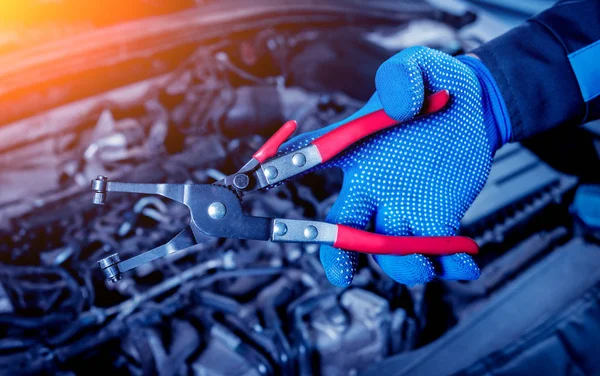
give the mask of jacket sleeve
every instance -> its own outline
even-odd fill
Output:
[[[522,25],[472,51],[482,60],[497,82],[507,107],[512,125],[512,141],[518,141],[559,125],[578,124],[600,118],[600,0],[567,0],[558,2],[551,8],[533,17]]]

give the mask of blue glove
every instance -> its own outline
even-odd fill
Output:
[[[328,166],[340,167],[344,173],[343,186],[338,198],[326,219],[329,223],[337,223],[363,229],[373,220],[376,232],[389,235],[450,236],[456,234],[462,217],[481,190],[488,176],[494,152],[511,138],[510,123],[506,108],[497,86],[489,72],[477,58],[466,56],[455,58],[442,52],[424,47],[412,47],[397,54],[382,64],[376,73],[376,92],[363,108],[345,120],[316,131],[297,136],[282,146],[281,151],[287,152],[306,145],[315,138],[350,120],[382,108],[392,118],[406,123],[378,133],[360,142],[330,162]],[[479,278],[480,270],[468,254],[458,254],[432,258],[417,254],[405,256],[374,256],[381,269],[397,282],[409,285],[428,282],[435,278],[458,280],[471,280]],[[329,280],[336,286],[346,286],[351,283],[357,264],[357,254],[323,245],[320,250],[320,258]],[[449,104],[440,112],[410,121],[420,111],[425,96],[443,89],[449,90],[451,97]]]

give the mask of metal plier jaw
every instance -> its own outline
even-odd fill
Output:
[[[471,239],[459,236],[441,237],[394,236],[378,234],[342,225],[316,221],[278,218],[269,218],[250,216],[244,213],[240,198],[243,194],[268,187],[305,172],[331,159],[358,141],[376,132],[398,124],[395,120],[387,116],[384,111],[380,110],[348,122],[314,140],[307,146],[286,154],[276,156],[279,148],[296,129],[296,121],[288,121],[268,140],[238,172],[212,184],[153,184],[112,182],[102,175],[91,181],[95,204],[105,204],[108,192],[123,192],[160,195],[186,205],[191,215],[189,227],[185,229],[166,244],[123,261],[115,253],[99,261],[106,278],[114,282],[120,279],[122,273],[140,265],[188,247],[209,237],[267,240],[275,242],[290,242],[326,244],[347,250],[375,254],[403,255],[417,253],[432,255],[442,255],[462,252],[474,254],[478,252],[478,245]],[[448,91],[440,91],[426,98],[421,116],[442,110],[450,98]]]

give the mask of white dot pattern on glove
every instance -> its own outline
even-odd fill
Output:
[[[380,66],[377,79],[399,75],[408,76],[410,90],[378,81],[377,92],[389,115],[399,114],[409,118],[419,112],[424,92],[431,93],[444,89],[450,90],[451,104],[438,113],[408,122],[377,134],[357,144],[330,163],[344,170],[344,188],[328,220],[363,229],[374,218],[377,232],[392,235],[412,235],[447,236],[456,234],[460,220],[483,186],[489,173],[492,157],[484,124],[481,89],[476,76],[469,67],[447,54],[419,46],[405,53],[400,64],[392,59]],[[469,273],[479,273],[470,256],[459,254],[442,258],[436,263],[421,255],[378,257],[378,261],[384,271],[398,282],[410,284],[426,282],[438,275],[443,278],[445,274],[455,277],[469,279]],[[321,257],[329,279],[335,285],[348,285],[352,280],[357,264],[357,254],[341,250],[330,251]],[[307,144],[317,136],[313,134],[294,144],[294,148]]]

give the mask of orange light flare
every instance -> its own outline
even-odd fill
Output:
[[[150,60],[134,59],[130,62],[120,60],[112,67],[111,55],[123,58],[123,51],[136,50],[138,41],[132,37],[141,33],[135,33],[136,25],[144,24],[147,18],[172,14],[202,5],[203,0],[0,0],[0,128],[17,120],[36,115],[73,101],[131,83],[138,71],[140,79],[148,78]],[[134,33],[118,33],[110,31],[122,27]],[[3,144],[7,144],[6,135],[2,134],[5,140],[0,140],[0,151]],[[143,68],[137,69],[134,64],[139,64]]]
[[[136,19],[173,12],[194,6],[196,0],[0,0],[0,53],[5,53],[12,50],[42,43],[56,39],[129,20]]]

